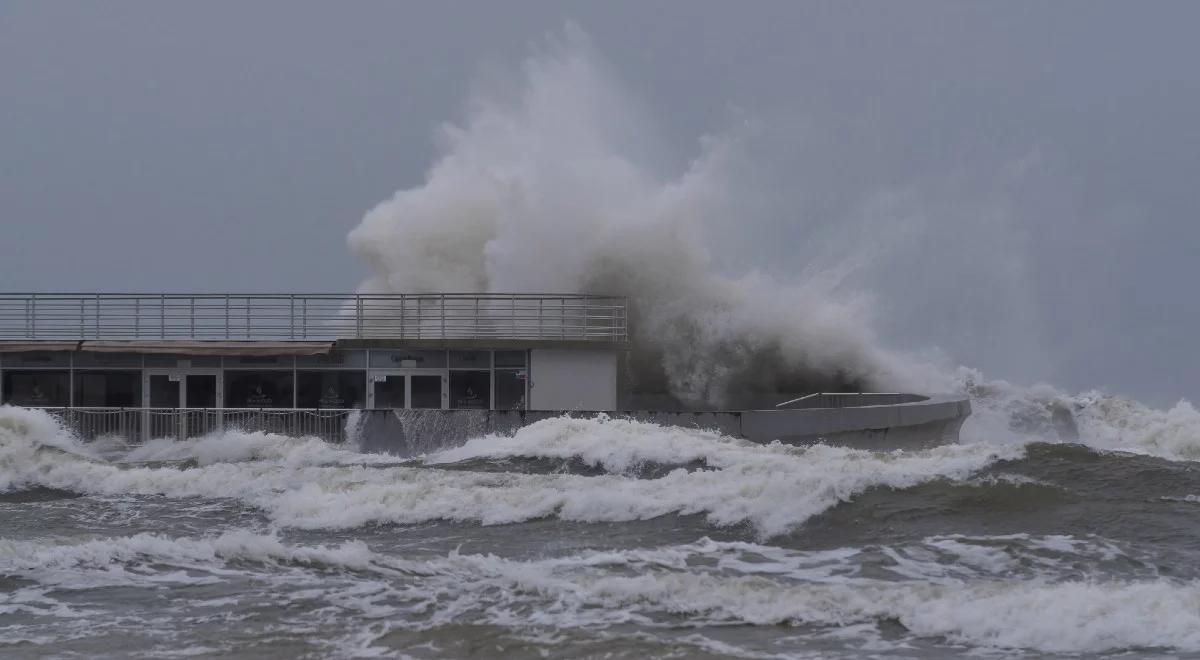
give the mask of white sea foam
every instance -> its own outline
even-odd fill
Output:
[[[301,546],[286,544],[273,534],[256,533],[246,530],[234,530],[212,538],[180,539],[149,533],[142,533],[127,537],[93,539],[80,542],[28,541],[0,540],[0,573],[33,577],[44,582],[49,574],[91,568],[113,577],[115,565],[168,562],[172,568],[202,568],[206,571],[216,571],[224,563],[241,560],[278,564],[328,565],[353,570],[366,570],[378,572],[395,572],[408,564],[392,558],[383,563],[360,541],[350,541],[334,546]],[[184,576],[183,580],[202,582],[207,580]],[[141,580],[147,576],[144,572],[136,576]]]
[[[173,582],[206,584],[248,574],[247,561],[282,568],[279,599],[296,603],[324,599],[338,610],[388,618],[396,625],[424,628],[457,623],[486,623],[507,627],[545,626],[557,629],[635,623],[654,630],[664,613],[684,618],[691,624],[809,625],[840,630],[839,634],[886,646],[874,631],[881,621],[896,620],[914,637],[950,640],[971,645],[1058,652],[1089,653],[1148,647],[1200,650],[1200,584],[1157,579],[1142,581],[1054,581],[1055,571],[1069,571],[1080,558],[1106,551],[1107,541],[1064,537],[934,537],[912,546],[801,551],[748,542],[702,541],[667,547],[598,551],[526,561],[466,553],[403,559],[377,553],[356,540],[333,546],[302,546],[283,542],[274,535],[235,531],[217,537],[172,539],[151,533],[57,545],[50,540],[0,543],[0,572],[48,584],[84,588],[125,585],[146,587]],[[1047,551],[1062,553],[1039,578],[1020,581],[997,579],[1034,554]],[[311,579],[287,571],[342,570],[350,581],[307,587]],[[881,556],[905,562],[898,579],[880,579],[878,566],[864,573],[864,565]],[[75,617],[77,613],[41,605],[29,610],[44,616]],[[948,553],[960,563],[921,558],[925,552]],[[421,612],[421,617],[395,620],[401,612]]]
[[[976,561],[978,573],[965,572],[948,577],[930,562],[931,572],[898,582],[863,577],[852,570],[857,554],[854,550],[802,553],[753,544],[727,544],[705,541],[690,546],[605,554],[601,560],[591,556],[519,563],[489,556],[451,556],[452,561],[467,565],[487,578],[475,577],[477,589],[489,585],[554,599],[558,610],[545,616],[558,624],[597,607],[605,612],[672,613],[705,623],[802,624],[843,628],[889,620],[898,621],[917,637],[945,638],[970,645],[1080,653],[1151,647],[1200,650],[1200,583],[1162,580],[1090,582],[1006,581],[987,577],[1003,567],[994,554],[986,561]],[[700,556],[719,559],[714,565],[686,561]],[[1071,546],[1087,549],[1089,541],[1072,540]],[[1048,545],[1062,545],[1062,539],[1051,539]],[[1027,539],[1035,547],[1045,539]],[[738,560],[743,553],[754,561]]]
[[[672,573],[660,575],[608,576],[572,586],[571,594],[587,604],[614,609],[647,603],[672,613],[703,616],[711,622],[735,622],[764,625],[801,623],[828,626],[842,626],[864,621],[895,620],[919,637],[944,637],[967,644],[1068,652],[1098,652],[1139,647],[1170,647],[1188,650],[1200,650],[1200,588],[1195,584],[1174,584],[1163,581],[1144,583],[1061,583],[1000,582],[969,584],[783,585],[761,578]],[[509,580],[512,587],[550,593],[562,590],[553,580],[519,570],[496,569]]]
[[[710,467],[729,467],[744,461],[752,461],[779,456],[796,456],[796,450],[779,444],[763,445],[724,436],[714,431],[688,429],[602,416],[598,419],[565,417],[537,422],[522,429],[514,435],[488,435],[472,439],[462,446],[439,451],[423,457],[423,463],[431,465],[457,462],[477,458],[524,458],[577,459],[588,465],[614,473],[627,473],[645,464],[678,465],[702,461]]]
[[[1150,454],[1173,459],[1200,460],[1200,414],[1189,401],[1181,401],[1168,410],[1155,409],[1130,399],[1092,392],[1073,398],[1072,402],[1082,435],[1088,443],[1099,447]]]
[[[114,456],[111,452],[105,456],[127,463],[193,460],[202,466],[220,463],[251,461],[272,461],[295,467],[339,464],[346,463],[395,462],[395,457],[365,455],[346,448],[330,444],[318,438],[310,436],[297,438],[273,433],[231,430],[182,441],[170,438],[155,439],[133,447]]]
[[[1156,409],[1129,398],[1095,391],[1073,395],[1048,385],[1025,387],[998,380],[987,380],[977,370],[958,369],[956,389],[964,391],[972,397],[972,414],[963,428],[963,438],[970,442],[1002,443],[1055,442],[1063,441],[1078,442],[1100,450],[1146,454],[1174,460],[1200,460],[1200,414],[1189,401],[1181,401],[1168,410]]]
[[[511,455],[515,450],[529,456],[580,456],[620,470],[644,461],[672,464],[702,459],[717,469],[692,471],[677,468],[657,479],[639,479],[615,473],[591,477],[563,474],[486,473],[425,468],[313,464],[311,444],[277,438],[269,451],[258,446],[251,461],[241,452],[220,454],[236,462],[215,462],[186,470],[173,466],[123,466],[47,448],[72,445],[52,426],[0,424],[0,475],[8,489],[41,486],[105,495],[165,495],[171,497],[233,498],[260,509],[280,524],[313,528],[347,528],[373,522],[414,523],[438,519],[501,524],[546,517],[585,522],[647,519],[669,514],[703,514],[715,525],[752,524],[763,536],[784,533],[817,514],[872,487],[906,488],[934,478],[963,479],[999,457],[1020,456],[1019,447],[994,448],[979,445],[942,447],[918,452],[875,453],[820,445],[801,449],[777,444],[761,446],[699,431],[619,420],[550,419],[518,431],[511,439],[485,438],[447,457]],[[22,419],[45,414],[21,411]],[[291,451],[306,459],[295,460]]]

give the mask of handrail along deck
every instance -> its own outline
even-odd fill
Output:
[[[130,444],[164,438],[183,440],[226,431],[265,432],[295,437],[317,437],[330,442],[342,442],[352,433],[356,416],[362,413],[362,409],[290,409],[222,408],[120,408],[58,407],[41,409],[59,421],[65,429],[81,440],[92,440],[103,437],[117,437]]]
[[[0,293],[0,340],[320,340],[359,339],[482,340],[494,339],[591,341],[621,343],[628,341],[628,303],[625,297],[582,294],[435,293],[431,294],[295,294]]]

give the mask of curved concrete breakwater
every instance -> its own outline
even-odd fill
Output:
[[[380,410],[362,411],[355,433],[364,451],[410,456],[466,442],[471,438],[490,433],[507,434],[532,423],[565,415],[591,417],[605,415],[664,425],[714,430],[729,436],[765,443],[776,441],[797,445],[823,443],[869,450],[920,449],[957,442],[962,424],[971,413],[970,400],[964,395],[922,395],[899,393],[812,394],[768,410],[667,412],[661,411],[592,411]]]

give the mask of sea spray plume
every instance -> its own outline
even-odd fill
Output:
[[[753,221],[739,210],[746,195],[733,183],[742,144],[737,134],[705,137],[699,154],[681,174],[665,175],[646,151],[655,131],[630,95],[601,62],[580,29],[571,26],[525,61],[515,85],[477,86],[462,124],[441,127],[441,152],[422,185],[401,191],[369,212],[348,237],[349,245],[375,272],[359,289],[365,292],[539,291],[598,292],[631,296],[635,348],[630,363],[633,389],[668,392],[689,405],[729,405],[733,390],[804,391],[835,387],[889,388],[908,386],[912,364],[880,347],[871,329],[868,296],[843,291],[840,278],[817,273],[785,286],[754,270],[733,278],[715,271],[705,239],[705,227]]]

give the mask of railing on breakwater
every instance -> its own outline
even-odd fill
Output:
[[[822,392],[810,394],[777,404],[774,408],[781,409],[820,409],[853,408],[871,406],[889,406],[920,402],[928,399],[928,397],[916,394],[904,393],[835,393]]]
[[[446,340],[567,340],[623,343],[628,340],[628,301],[622,297],[576,294],[116,294],[87,293],[0,293],[0,340],[326,340],[351,339]]]

